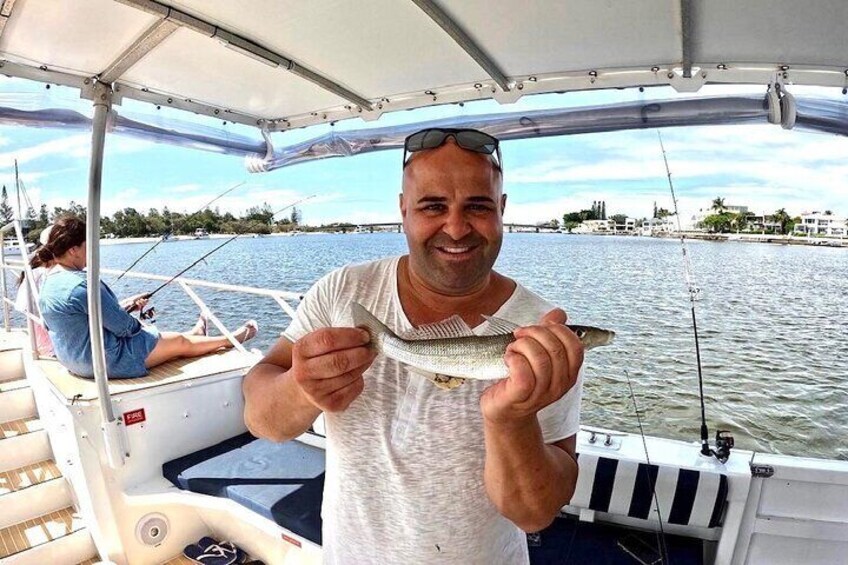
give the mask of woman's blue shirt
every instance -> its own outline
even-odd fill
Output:
[[[39,303],[58,360],[70,371],[83,377],[94,377],[88,319],[86,272],[66,270],[56,266],[46,277],[40,294]],[[114,293],[106,284],[101,282],[101,297],[107,369],[109,378],[127,378],[144,376],[148,373],[144,362],[159,340],[159,332],[155,327],[142,325],[137,319],[125,312]]]

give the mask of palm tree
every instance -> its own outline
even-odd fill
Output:
[[[731,221],[737,232],[747,229],[749,221],[753,215],[752,213],[747,211],[736,213]]]
[[[716,197],[712,202],[712,209],[717,211],[718,213],[722,213],[725,208],[725,198],[720,197]]]
[[[781,233],[786,234],[788,224],[793,221],[792,220],[791,216],[786,212],[785,208],[781,208],[773,214],[774,221],[780,225]]]

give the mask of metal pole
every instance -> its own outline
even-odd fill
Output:
[[[119,423],[115,418],[109,391],[103,333],[100,285],[100,251],[99,247],[100,231],[100,207],[102,168],[106,129],[111,105],[113,92],[110,86],[99,82],[93,88],[93,99],[94,110],[89,183],[86,242],[87,266],[88,308],[94,379],[98,388],[99,402],[107,456],[113,469],[124,464],[124,452],[121,446]]]
[[[20,219],[17,219],[12,222],[14,226],[19,249],[21,249],[22,265],[24,276],[24,283],[28,288],[26,308],[28,314],[36,313],[39,323],[42,327],[44,324],[40,309],[35,299],[38,295],[38,291],[35,282],[27,251],[26,242],[23,235],[23,230]],[[32,354],[32,358],[37,360],[39,357],[35,327],[35,323],[31,317],[27,315],[27,328]]]
[[[4,238],[0,235],[0,265],[2,265],[2,276],[0,276],[0,290],[2,290],[2,299],[7,298],[7,285],[5,264],[6,266],[5,252],[3,240]],[[6,332],[11,331],[9,306],[7,302],[3,300],[3,312],[4,328]]]

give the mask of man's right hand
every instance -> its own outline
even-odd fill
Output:
[[[300,339],[294,344],[292,352],[292,365],[289,373],[309,402],[319,409],[326,412],[337,412],[345,410],[361,393],[364,387],[363,373],[371,364],[376,356],[376,351],[367,346],[371,338],[367,331],[357,328],[327,328],[318,329]]]

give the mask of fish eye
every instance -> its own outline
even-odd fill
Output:
[[[575,333],[579,339],[583,339],[586,335],[586,331],[582,329],[578,329]]]

